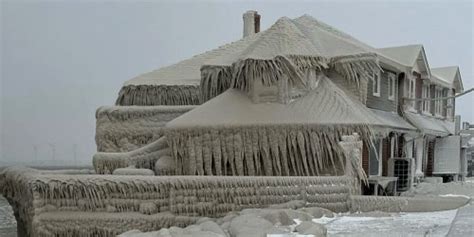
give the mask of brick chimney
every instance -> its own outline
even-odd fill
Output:
[[[243,14],[244,27],[243,30],[243,37],[248,37],[246,36],[252,35],[259,32],[260,30],[260,15],[256,12],[258,11],[250,10]]]

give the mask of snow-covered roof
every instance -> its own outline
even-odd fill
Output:
[[[391,47],[381,48],[377,49],[380,53],[389,57],[419,73],[423,74],[424,73],[429,77],[431,74],[429,66],[423,45],[419,44],[415,44],[413,45],[407,45]]]
[[[454,123],[446,120],[441,120],[433,117],[425,116],[417,113],[407,112],[406,111],[405,116],[417,129],[419,129],[422,133],[437,136],[443,136],[451,134],[454,134]]]
[[[130,85],[199,85],[201,77],[201,72],[200,70],[203,65],[214,65],[229,66],[236,61],[250,58],[255,59],[272,59],[277,56],[282,55],[290,55],[313,56],[324,57],[328,59],[335,57],[372,53],[378,53],[377,50],[338,30],[330,26],[307,15],[294,19],[290,19],[286,17],[281,18],[273,25],[269,29],[215,49],[171,65],[144,74],[125,82],[125,86]],[[393,64],[398,64],[393,60],[381,54],[382,61]]]
[[[432,75],[437,79],[445,83],[443,84],[447,84],[448,87],[453,88],[458,92],[462,92],[464,88],[463,89],[463,85],[460,73],[459,68],[458,66],[446,66],[448,67],[443,67],[431,68]]]
[[[125,82],[124,86],[131,85],[194,85],[196,86],[200,84],[201,74],[200,70],[203,65],[207,64],[211,59],[224,56],[228,58],[237,57],[242,51],[244,49],[258,38],[261,34],[255,34],[217,48],[192,57],[169,66],[162,67],[153,71],[143,74]]]

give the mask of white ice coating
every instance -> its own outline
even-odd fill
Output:
[[[137,168],[133,166],[130,166],[126,168],[119,168],[114,170],[112,174],[115,175],[133,175],[150,176],[154,176],[155,174],[153,170],[147,169],[143,169]]]
[[[335,212],[383,210],[411,211],[448,209],[464,205],[467,201],[461,198],[434,198],[429,200],[403,197],[374,197],[354,196],[360,187],[355,180],[364,180],[365,176],[360,163],[360,140],[343,139],[345,135],[358,133],[363,142],[370,144],[377,127],[388,127],[364,105],[368,81],[373,72],[380,70],[377,54],[368,46],[308,16],[295,19],[281,18],[267,30],[209,52],[141,76],[126,83],[117,100],[117,105],[197,105],[214,98],[198,107],[190,106],[104,107],[97,111],[97,143],[99,152],[94,156],[93,164],[97,174],[117,174],[113,175],[96,175],[40,171],[23,168],[8,168],[0,173],[0,191],[13,206],[18,224],[30,236],[114,236],[131,229],[150,231],[172,226],[184,227],[193,224],[201,217],[218,217],[247,208],[273,207],[296,200],[308,207],[322,207]],[[285,90],[294,89],[300,90],[300,94],[281,103],[268,103],[252,104],[248,96],[255,82],[268,87],[282,84]],[[359,95],[354,98],[332,83],[328,77],[318,82],[308,75],[329,75],[335,73],[357,86]]]
[[[363,88],[372,71],[379,70],[378,60],[380,56],[384,61],[386,57],[377,54],[376,50],[307,15],[295,19],[281,18],[273,25],[269,29],[216,49],[193,57],[170,66],[161,68],[126,82],[119,94],[116,105],[174,105],[199,104],[221,93],[230,87],[248,90],[249,82],[256,79],[261,80],[266,84],[280,80],[284,75],[289,76],[293,83],[301,83],[301,75],[308,69],[332,69]],[[364,88],[361,93],[365,99]]]
[[[197,216],[220,217],[232,211],[255,207],[264,207],[274,204],[284,203],[293,200],[301,200],[309,206],[319,206],[338,212],[349,211],[350,180],[346,177],[241,177],[223,176],[219,177],[205,176],[126,176],[104,175],[73,175],[51,174],[29,169],[12,167],[4,170],[0,175],[0,191],[12,204],[17,213],[17,221],[33,236],[50,236],[54,234],[61,236],[112,236],[131,229],[139,229],[143,231],[149,231],[171,226],[184,226],[194,223]]]
[[[102,174],[111,174],[115,170],[119,168],[125,168],[131,166],[138,168],[143,168],[151,170],[155,170],[155,165],[158,160],[162,157],[169,156],[171,155],[170,150],[168,147],[167,138],[164,136],[149,144],[135,150],[129,152],[117,153],[108,153],[100,152],[95,154],[93,158],[93,165],[97,173]]]
[[[125,152],[134,150],[156,140],[163,135],[162,127],[168,122],[177,117],[195,108],[195,106],[104,106],[97,109],[96,116],[96,138],[97,150],[100,152]]]

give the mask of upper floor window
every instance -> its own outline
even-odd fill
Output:
[[[391,73],[389,73],[388,76],[388,99],[393,100],[395,99],[396,87],[396,78],[395,74]]]
[[[443,101],[438,99],[443,97],[443,93],[442,89],[436,88],[435,93],[435,98],[437,98],[437,100],[435,100],[435,114],[441,116],[443,111]]]
[[[450,119],[453,117],[453,111],[454,103],[454,99],[450,98],[451,99],[447,99],[446,106],[446,117]],[[447,96],[449,97],[453,96],[453,92],[452,89],[449,89],[447,92]]]
[[[422,88],[422,98],[427,100],[423,100],[422,105],[422,111],[427,112],[431,111],[430,110],[430,100],[428,100],[430,97],[430,86],[428,84],[424,84]]]
[[[380,73],[374,73],[373,76],[372,84],[372,88],[373,96],[375,96],[379,97],[380,95]]]
[[[404,95],[406,98],[413,99],[415,98],[415,79],[413,78],[406,78],[405,83]],[[415,104],[413,100],[410,100],[407,102],[406,103],[409,107],[414,108],[414,104]]]

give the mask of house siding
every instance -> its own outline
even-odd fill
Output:
[[[394,100],[388,100],[389,93],[388,92],[389,88],[388,81],[388,71],[381,73],[380,86],[380,97],[373,95],[373,84],[372,80],[368,80],[367,99],[367,104],[366,102],[367,107],[380,110],[397,112],[398,100],[398,77],[395,73],[395,92],[394,96],[395,96]]]

